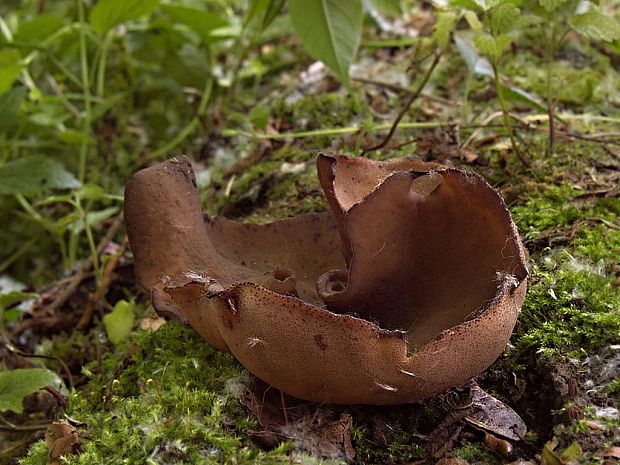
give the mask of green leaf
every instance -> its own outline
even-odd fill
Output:
[[[547,111],[546,106],[538,99],[533,95],[516,86],[512,86],[501,84],[503,91],[504,98],[510,101],[518,102],[526,104],[535,109],[541,112]]]
[[[472,11],[480,11],[481,9],[479,5],[473,0],[450,0],[450,6],[453,8],[461,8]]]
[[[125,300],[121,300],[116,303],[112,312],[103,317],[103,321],[108,337],[113,344],[117,345],[131,333],[134,321],[133,304]]]
[[[269,2],[269,6],[263,17],[262,26],[262,30],[264,30],[271,25],[281,10],[286,0],[273,0]]]
[[[512,41],[512,37],[509,35],[505,34],[501,34],[495,37],[497,54],[498,57],[502,55],[510,45]]]
[[[21,56],[18,51],[11,49],[7,49],[3,50],[0,50],[0,96],[9,90],[19,75],[23,67],[21,60]]]
[[[86,135],[81,131],[74,129],[66,129],[60,131],[58,135],[60,141],[70,145],[79,145],[84,142],[90,145],[94,145],[96,142],[93,138]]]
[[[23,411],[22,402],[27,395],[31,394],[48,385],[56,386],[61,382],[56,374],[47,369],[39,368],[32,368],[30,369],[20,369],[0,372],[0,411],[10,410],[16,413],[20,413]]]
[[[92,10],[90,14],[89,19],[94,29],[98,34],[103,35],[109,30],[127,21],[136,19],[151,14],[159,4],[159,0],[100,0]]]
[[[285,0],[252,0],[250,7],[244,19],[244,27],[246,27],[253,21],[258,18],[262,18],[260,21],[260,31],[264,31],[274,20],[284,4]]]
[[[21,103],[27,94],[27,87],[17,87],[10,90],[0,97],[0,134],[7,132],[15,127],[17,114]]]
[[[620,39],[620,25],[616,19],[612,16],[604,14],[599,9],[592,9],[584,13],[569,18],[569,25],[577,32],[585,37],[592,39],[610,42]]]
[[[206,44],[213,41],[213,37],[210,36],[210,32],[215,29],[228,25],[227,21],[223,19],[215,13],[204,10],[179,6],[161,5],[161,7],[173,20],[184,24],[199,34],[203,42]]]
[[[49,14],[44,14],[22,23],[14,36],[14,42],[29,45],[40,45],[42,41],[46,39],[63,26],[64,22],[62,18],[58,16]]]
[[[350,0],[345,2],[340,0],[289,0],[288,5],[290,17],[294,28],[300,40],[310,55],[324,63],[334,71],[338,77],[345,85],[349,86],[349,67],[359,46],[361,38],[363,18],[361,0]]]
[[[551,12],[555,10],[562,5],[570,1],[571,0],[539,0],[539,5],[544,8],[547,12]]]
[[[12,291],[4,294],[0,294],[0,309],[6,308],[15,304],[22,301],[31,299],[36,298],[38,294],[30,292],[16,291]]]
[[[264,130],[269,122],[270,113],[270,109],[266,106],[260,105],[256,105],[249,111],[248,118],[253,127],[257,129]]]
[[[479,56],[474,48],[463,38],[456,34],[454,40],[456,47],[467,66],[470,71],[475,74],[488,77],[492,79],[494,78],[493,70],[487,59]],[[546,111],[546,106],[534,95],[528,93],[522,89],[513,85],[500,84],[505,98],[511,101],[517,101],[528,105],[542,112]]]
[[[512,29],[519,29],[524,28],[529,26],[541,24],[543,20],[540,16],[533,14],[521,14],[515,21]]]
[[[503,3],[494,8],[491,12],[490,19],[491,30],[494,35],[503,34],[513,29],[516,23],[516,21],[519,17],[521,12],[516,6],[510,3]]]
[[[99,224],[109,218],[117,214],[120,208],[121,207],[116,206],[110,207],[97,211],[92,211],[87,213],[86,218],[86,222],[89,227],[93,227]],[[76,234],[81,233],[84,229],[85,224],[83,218],[73,218],[73,229]]]
[[[398,17],[402,14],[401,1],[399,0],[366,0],[371,6],[381,14],[394,17]]]
[[[80,182],[57,161],[42,155],[33,155],[10,161],[0,166],[0,194],[8,195],[15,194],[33,194],[41,192],[47,188],[54,189],[72,189],[80,187]]]
[[[496,59],[500,57],[512,41],[511,37],[507,35],[501,35],[494,37],[486,33],[477,33],[474,38],[475,43],[480,53],[488,56],[494,59]]]
[[[478,6],[485,11],[487,11],[497,6],[502,3],[503,0],[473,0],[477,6]]]
[[[273,3],[273,0],[250,0],[250,5],[248,10],[244,18],[244,27],[245,27],[257,18],[265,14],[268,8],[270,3]]]
[[[471,11],[465,11],[464,16],[471,29],[475,32],[481,32],[483,28],[483,25],[478,18],[475,12]]]
[[[454,29],[456,22],[458,18],[457,14],[453,12],[441,12],[437,14],[437,20],[434,27],[434,37],[438,44],[443,50],[449,44],[451,35]]]

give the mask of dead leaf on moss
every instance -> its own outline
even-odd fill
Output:
[[[555,438],[545,444],[541,456],[541,465],[577,465],[581,456],[584,454],[578,442],[574,442],[568,446],[565,450],[559,453],[555,450],[559,442]]]
[[[155,315],[151,315],[141,320],[139,327],[142,330],[155,332],[165,324],[166,320],[159,316]]]
[[[279,395],[279,391],[268,386],[261,382],[256,382],[253,388],[239,399],[256,419],[261,429],[257,431],[250,432],[250,437],[258,443],[268,449],[272,449],[284,441],[293,441],[298,449],[302,449],[316,456],[334,459],[343,459],[349,462],[355,457],[355,451],[351,442],[352,418],[348,413],[338,413],[328,406],[318,406],[298,403],[295,399],[286,398]]]
[[[596,455],[598,455],[602,457],[609,457],[611,458],[620,459],[620,447],[618,446],[612,446]]]
[[[80,440],[75,428],[68,423],[54,422],[48,428],[46,435],[48,450],[49,465],[61,465],[61,457],[64,457],[72,455],[77,451],[80,446]]]
[[[437,465],[468,465],[468,462],[462,459],[453,457],[447,457],[441,459],[434,464]]]

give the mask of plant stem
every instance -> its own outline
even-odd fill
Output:
[[[266,134],[240,130],[230,129],[224,129],[221,135],[228,136],[244,136],[256,139],[273,140],[278,140],[290,138],[325,137],[356,133],[364,128],[356,126],[320,129],[314,130],[273,134]],[[401,129],[423,129],[440,127],[449,125],[451,123],[432,121],[426,122],[418,122],[402,123],[400,126]],[[364,129],[368,131],[377,131],[389,129],[394,125],[392,123],[388,124],[382,124],[374,125]]]
[[[386,137],[379,143],[369,148],[364,148],[359,156],[364,156],[366,153],[380,149],[386,146],[392,138],[396,131],[401,120],[409,110],[414,101],[419,97],[430,78],[434,70],[438,64],[442,55],[442,50],[435,53],[434,58],[430,66],[427,70],[422,80],[416,89],[410,94],[398,115],[392,125]]]
[[[546,51],[546,92],[547,110],[549,121],[549,136],[548,155],[551,156],[554,154],[555,142],[555,128],[554,105],[554,99],[552,85],[552,67],[555,54],[555,46],[556,34],[554,21],[551,19],[551,37],[546,39],[547,44]]]
[[[173,139],[168,143],[152,152],[148,156],[149,159],[157,158],[166,154],[177,146],[191,134],[200,122],[200,118],[205,111],[211,97],[213,86],[213,77],[209,75],[205,84],[196,114],[187,126]]]
[[[16,194],[15,197],[20,205],[33,220],[51,234],[59,242],[63,261],[64,268],[69,268],[69,260],[67,254],[66,248],[64,244],[63,237],[53,230],[48,221],[40,214],[34,208],[22,194]]]
[[[37,239],[31,239],[24,243],[14,252],[8,257],[1,262],[0,263],[0,273],[2,273],[33,246]]]
[[[86,42],[84,27],[85,27],[84,8],[82,0],[77,0],[78,12],[78,16],[81,27],[79,32],[80,52],[81,75],[82,79],[85,110],[85,115],[82,130],[84,136],[80,148],[78,178],[82,184],[85,180],[88,151],[88,145],[90,133],[92,113],[88,62]]]
[[[100,50],[100,57],[97,70],[97,97],[104,98],[105,82],[105,74],[107,61],[107,57],[111,42],[112,42],[112,34],[109,30],[105,36],[102,42]]]
[[[94,239],[91,228],[88,222],[87,212],[82,208],[80,196],[76,194],[76,209],[82,220],[86,234],[88,243],[90,250],[91,258],[96,277],[99,279],[101,274],[99,263],[99,258],[96,245]]]
[[[511,146],[514,153],[518,158],[524,167],[529,167],[530,164],[520,151],[517,146],[507,107],[499,77],[499,71],[497,63],[494,58],[491,62],[494,74],[494,80],[497,94],[503,116],[504,127],[508,133],[511,142]]]
[[[80,24],[79,35],[80,64],[81,72],[82,88],[84,99],[84,116],[82,128],[82,139],[80,147],[79,158],[78,179],[83,184],[86,178],[86,171],[92,120],[92,113],[90,83],[85,26],[85,18],[83,0],[77,0],[78,19]],[[69,263],[69,268],[73,267],[77,259],[77,253],[79,234],[74,224],[70,229],[69,245],[68,249]],[[88,228],[86,224],[86,217],[87,213],[82,209],[80,195],[75,195],[75,207],[78,211],[83,219],[84,223],[84,228],[88,233]],[[92,256],[93,263],[97,263],[97,256]]]

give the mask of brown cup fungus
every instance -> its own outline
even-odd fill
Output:
[[[188,158],[176,158],[136,173],[125,190],[125,219],[139,284],[151,296],[155,309],[190,326],[216,348],[231,352],[249,371],[280,390],[306,400],[348,404],[393,404],[419,401],[466,382],[486,369],[501,354],[512,332],[526,291],[526,254],[503,200],[479,175],[435,164],[409,160],[378,162],[360,158],[320,155],[317,162],[320,181],[333,212],[303,215],[269,224],[244,224],[202,214],[194,175]]]

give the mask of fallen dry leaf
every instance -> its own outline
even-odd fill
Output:
[[[80,440],[75,428],[68,423],[54,422],[48,428],[46,432],[46,438],[48,450],[49,465],[60,465],[61,461],[60,458],[74,454],[80,446]]]

